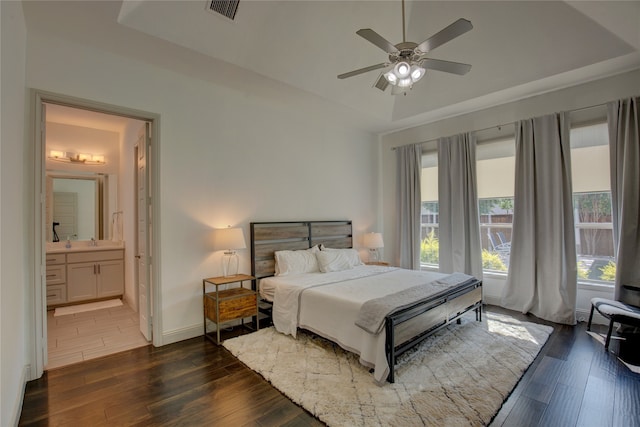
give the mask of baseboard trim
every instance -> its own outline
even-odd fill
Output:
[[[587,322],[589,318],[590,314],[590,308],[588,309],[576,308],[576,322]],[[485,294],[483,298],[485,304],[501,306],[501,298],[496,296],[487,295]],[[592,323],[595,324],[608,325],[609,321],[605,318],[596,312],[594,314]]]
[[[590,314],[590,310],[577,309],[576,312],[576,320],[579,322],[588,322]],[[595,311],[594,312],[592,323],[595,324],[605,325],[609,325],[609,320]]]
[[[171,331],[168,331],[162,334],[162,344],[165,345],[170,344],[189,339],[199,336],[203,335],[203,324],[196,324],[198,325],[193,325],[183,328],[175,329]]]
[[[162,345],[170,344],[204,335],[204,331],[202,323],[197,325],[193,325],[183,328],[173,330],[167,332],[162,335],[163,340]],[[223,328],[241,325],[241,319],[236,319],[224,323]],[[207,330],[210,333],[212,326],[208,321]],[[215,326],[212,327],[215,333]],[[246,319],[250,321],[250,318]]]
[[[483,302],[486,304],[500,306],[501,304],[501,297],[499,296],[490,295],[486,294],[483,294]]]
[[[585,310],[577,309],[576,312],[576,321],[579,322],[587,322],[589,318],[590,312]],[[597,320],[594,312],[594,321]]]
[[[162,340],[163,345],[175,343],[203,335],[203,328],[202,324],[198,324],[166,332],[162,335],[163,341]],[[499,296],[483,294],[483,301],[485,304],[501,306],[501,297]],[[588,321],[590,310],[578,309],[576,311],[576,320],[579,322],[584,322]],[[593,323],[607,325],[608,323],[607,319],[597,313],[594,313]]]

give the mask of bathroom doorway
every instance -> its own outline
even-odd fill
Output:
[[[144,271],[138,271],[140,255],[137,251],[139,237],[151,248],[158,243],[147,240],[152,222],[148,221],[142,230],[138,230],[137,175],[135,159],[141,143],[146,150],[158,140],[152,136],[158,125],[158,115],[56,95],[36,93],[36,135],[43,136],[36,141],[36,156],[41,166],[36,172],[36,182],[41,184],[44,203],[38,205],[36,217],[44,221],[45,229],[36,243],[40,242],[41,265],[46,263],[47,249],[52,247],[56,221],[51,220],[53,176],[96,181],[95,199],[88,203],[95,208],[87,214],[87,209],[78,209],[77,227],[93,230],[83,238],[80,234],[59,236],[60,241],[70,239],[77,248],[91,242],[87,235],[98,241],[98,245],[114,246],[120,244],[124,249],[124,289],[121,300],[123,305],[54,317],[52,305],[46,303],[49,292],[45,276],[35,288],[36,310],[43,318],[41,331],[36,331],[36,348],[41,349],[42,358],[36,364],[36,374],[40,375],[41,371],[155,342],[152,331],[159,321],[151,295],[157,295],[156,283],[149,281],[145,291],[150,295],[140,295],[137,277],[159,277],[150,273],[156,266],[145,253]],[[147,190],[158,186],[151,186],[154,177],[148,173],[143,193],[148,201],[153,199]],[[142,216],[152,217],[153,204],[147,203]],[[157,171],[158,164],[149,155],[148,162]]]

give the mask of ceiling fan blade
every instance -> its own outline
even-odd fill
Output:
[[[378,64],[363,68],[349,72],[341,74],[337,76],[339,79],[343,79],[364,73],[385,67],[389,64],[385,63],[381,63],[379,64]]]
[[[385,78],[384,73],[381,73],[374,86],[382,91],[386,91],[385,90],[389,84],[388,80]]]
[[[471,69],[471,65],[462,63],[440,60],[427,58],[422,61],[422,66],[427,69],[429,69],[451,73],[461,75],[465,74]]]
[[[371,29],[361,29],[356,32],[357,34],[378,47],[388,53],[393,53],[399,51],[396,47],[387,40]]]
[[[415,49],[420,51],[422,53],[426,53],[471,30],[473,26],[470,21],[463,18],[459,19],[431,37],[418,45]]]

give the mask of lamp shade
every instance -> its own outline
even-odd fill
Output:
[[[246,244],[243,231],[241,228],[230,228],[218,229],[215,230],[214,239],[214,250],[233,250],[244,249],[246,248]]]
[[[382,235],[383,234],[379,233],[372,232],[364,235],[364,246],[370,249],[372,249],[383,248],[384,246]]]

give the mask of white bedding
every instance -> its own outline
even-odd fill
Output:
[[[385,330],[375,336],[354,325],[361,307],[366,301],[395,293],[419,285],[429,283],[446,275],[441,273],[399,269],[394,267],[374,266],[359,266],[352,269],[326,273],[311,273],[264,278],[260,282],[260,293],[266,298],[273,301],[273,318],[274,326],[279,332],[296,336],[297,327],[309,330],[335,342],[345,349],[358,354],[363,365],[374,368],[374,378],[378,384],[384,383],[389,373],[389,368],[385,353]]]

